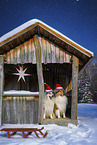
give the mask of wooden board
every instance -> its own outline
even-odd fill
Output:
[[[7,96],[9,97],[3,97],[3,99],[2,114],[3,114],[2,119],[3,124],[19,124],[17,123],[22,124],[32,124],[36,123],[34,124],[38,123],[38,103],[39,103],[38,99],[39,98],[35,99],[37,97],[34,97],[34,98],[30,96],[31,97],[24,96],[18,97],[20,96],[14,96],[16,97],[10,96],[11,97]]]
[[[67,118],[64,119],[60,118],[62,119],[47,119],[43,120],[43,124],[55,124],[59,125],[66,126],[70,123],[77,125],[78,125],[78,120],[77,119],[73,119]]]
[[[72,99],[71,112],[71,119],[77,119],[77,105],[78,91],[78,78],[79,64],[79,59],[77,57],[73,56],[72,67]]]
[[[3,89],[3,82],[4,84],[3,80],[4,82],[3,78],[4,80],[4,74],[3,70],[4,60],[2,55],[0,55],[0,127],[2,124],[2,103]]]
[[[39,103],[38,118],[38,122],[40,125],[43,121],[43,112],[44,98],[44,82],[43,78],[42,63],[42,50],[39,40],[38,35],[35,35],[34,39],[35,51],[36,55],[37,67],[38,83],[39,83]]]

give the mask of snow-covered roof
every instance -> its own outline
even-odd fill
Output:
[[[37,25],[44,29],[59,39],[60,39],[64,42],[65,42],[74,48],[78,51],[84,54],[89,57],[93,57],[94,55],[94,53],[83,47],[72,40],[58,31],[48,25],[41,21],[37,19],[33,19],[25,23],[11,31],[4,35],[0,38],[0,47],[5,44],[19,36],[25,33],[29,30],[35,28],[36,25],[37,27]]]
[[[37,19],[31,19],[33,20],[28,20],[30,21],[26,22],[18,27],[9,32],[5,34],[0,38],[0,42],[2,42],[9,38],[13,37],[14,36],[18,33],[22,31],[28,27],[33,25],[39,22],[42,22],[43,24],[43,22]]]

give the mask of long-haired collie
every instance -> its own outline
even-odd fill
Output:
[[[55,116],[59,118],[61,118],[61,115],[64,119],[66,116],[65,117],[66,109],[66,108],[68,101],[67,97],[64,95],[63,94],[63,90],[57,90],[55,93],[55,99],[54,100],[55,104],[54,111],[55,109],[54,113],[55,111]]]
[[[50,92],[45,92],[44,105],[44,119],[49,118],[53,119],[53,115],[54,105],[53,94],[50,90]]]

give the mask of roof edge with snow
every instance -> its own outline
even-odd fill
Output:
[[[89,57],[93,57],[94,55],[95,54],[91,51],[90,51],[82,46],[78,44],[69,38],[53,28],[49,26],[43,22],[37,19],[33,19],[29,21],[16,28],[2,36],[0,39],[0,47],[4,45],[10,41],[14,39],[20,35],[24,34],[25,33],[29,30],[34,28],[34,27],[38,25],[53,35],[59,39],[60,39],[66,43],[73,47],[77,50],[84,54],[85,55]]]

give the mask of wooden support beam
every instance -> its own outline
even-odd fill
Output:
[[[77,57],[73,56],[72,61],[72,99],[71,103],[72,101],[71,106],[71,119],[77,119],[77,107],[78,93],[78,78],[79,64],[79,59]]]
[[[3,68],[4,62],[3,55],[0,55],[0,127],[2,124],[2,101],[3,91],[3,87],[4,73]]]
[[[39,85],[39,103],[38,118],[38,123],[41,124],[43,123],[43,112],[44,98],[44,81],[43,77],[42,64],[42,47],[41,47],[38,35],[35,35],[34,38],[35,52],[36,56],[37,68],[38,81]]]

